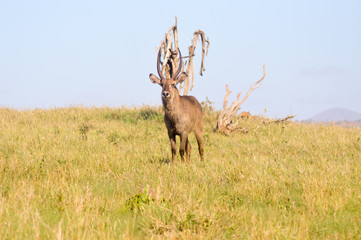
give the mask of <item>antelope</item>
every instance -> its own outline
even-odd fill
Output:
[[[159,84],[162,88],[161,96],[165,113],[164,117],[164,121],[168,131],[168,136],[171,144],[172,162],[176,159],[176,135],[180,136],[180,146],[179,151],[182,161],[184,161],[184,153],[186,153],[186,160],[189,161],[191,152],[191,146],[188,140],[188,135],[193,131],[195,134],[197,140],[199,153],[202,161],[203,159],[203,131],[202,108],[200,104],[196,98],[192,96],[180,96],[176,85],[186,80],[187,76],[185,72],[180,73],[182,66],[182,58],[180,50],[178,48],[180,62],[177,71],[168,78],[164,77],[160,68],[160,64],[161,50],[159,50],[157,60],[157,71],[160,78],[159,78],[153,74],[148,75],[153,84]]]

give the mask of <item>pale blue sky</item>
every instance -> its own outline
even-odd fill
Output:
[[[266,77],[263,85],[252,93],[241,109],[256,114],[263,114],[265,108],[269,117],[283,117],[290,114],[297,114],[298,119],[306,119],[324,110],[335,107],[347,108],[361,113],[361,1],[211,1],[30,1],[2,1],[0,3],[0,106],[21,109],[59,107],[78,105],[95,106],[139,106],[143,104],[161,105],[160,87],[151,83],[148,77],[149,73],[156,73],[156,55],[154,51],[159,44],[168,28],[174,24],[174,17],[178,16],[179,42],[181,50],[185,56],[195,29],[202,29],[210,39],[209,54],[205,61],[206,70],[203,77],[197,75],[195,87],[190,94],[202,101],[207,97],[220,109],[225,92],[225,83],[232,91],[230,101],[234,100],[236,93],[240,91],[244,92],[262,76],[262,64],[266,65]],[[196,59],[196,73],[199,68],[200,52],[198,47]]]

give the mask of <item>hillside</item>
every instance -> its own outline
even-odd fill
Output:
[[[320,113],[316,115],[310,119],[312,122],[327,122],[331,121],[335,122],[350,121],[361,121],[361,113],[355,112],[347,109],[341,108],[334,108]]]
[[[2,239],[357,239],[361,234],[361,179],[361,129],[332,126],[294,123],[284,124],[261,124],[260,120],[239,120],[239,125],[250,130],[246,135],[239,132],[226,136],[213,132],[217,115],[212,112],[204,114],[205,162],[200,161],[194,136],[189,137],[192,148],[191,162],[185,164],[179,160],[170,163],[170,148],[161,110],[145,107],[140,109],[114,108],[63,108],[48,110],[18,111],[0,108],[0,235]]]

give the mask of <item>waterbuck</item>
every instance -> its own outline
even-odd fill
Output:
[[[188,133],[194,132],[197,140],[200,157],[203,161],[203,131],[202,108],[200,104],[194,96],[180,96],[177,88],[177,84],[183,82],[187,76],[185,72],[180,73],[182,66],[182,58],[181,53],[178,48],[180,62],[177,71],[168,78],[164,77],[160,68],[160,64],[161,50],[159,50],[157,60],[157,69],[159,78],[153,74],[148,75],[153,84],[159,84],[162,88],[161,96],[164,109],[165,110],[164,121],[168,131],[168,134],[171,146],[172,157],[172,161],[174,161],[176,156],[176,135],[180,135],[180,148],[179,150],[182,161],[184,161],[184,153],[186,153],[186,160],[189,161],[191,152],[191,146],[188,140]]]

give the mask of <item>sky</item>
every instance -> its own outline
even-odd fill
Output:
[[[262,86],[254,91],[241,106],[241,111],[248,111],[252,114],[264,114],[269,117],[280,118],[293,114],[302,121],[331,108],[344,108],[361,113],[361,1],[306,0],[244,1],[156,1],[94,1],[90,0],[66,1],[24,1],[0,1],[0,106],[23,110],[41,108],[80,106],[119,107],[124,106],[161,105],[161,88],[151,83],[148,77],[150,73],[156,73],[156,50],[177,15],[180,51],[185,55],[193,37],[193,32],[198,29],[203,30],[210,41],[209,53],[205,60],[206,70],[202,76],[195,75],[195,88],[189,93],[202,102],[208,97],[218,110],[222,108],[226,83],[232,92],[228,102],[234,101],[238,92],[246,93],[251,85],[262,77],[262,65],[266,65],[266,77]],[[201,46],[199,42],[194,60],[197,74],[199,70],[201,57]]]

